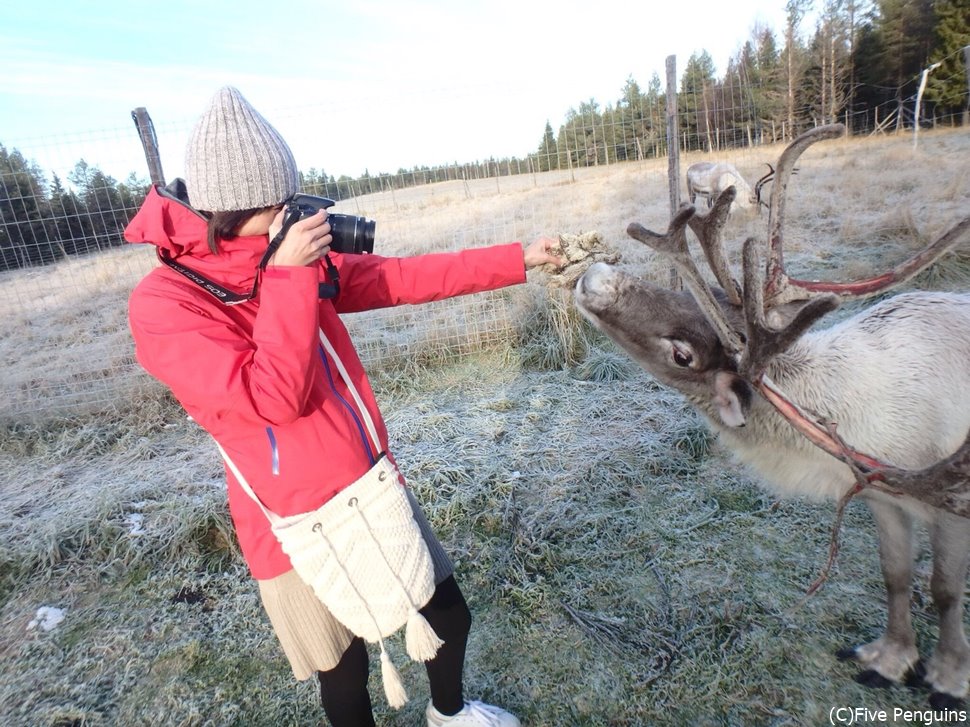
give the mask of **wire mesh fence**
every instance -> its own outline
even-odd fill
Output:
[[[86,255],[67,255],[54,262],[0,273],[0,304],[6,312],[0,331],[0,344],[5,372],[0,387],[0,420],[21,420],[75,415],[117,409],[142,394],[161,390],[138,366],[127,324],[127,298],[137,281],[157,264],[152,246],[118,245]],[[355,340],[363,363],[370,369],[403,365],[409,362],[429,363],[507,344],[513,334],[509,296],[499,291],[426,304],[344,315],[344,321]],[[503,241],[525,238],[529,220],[512,221],[486,227],[470,236],[466,230],[453,233],[450,242],[438,243],[434,248],[457,249],[467,246],[465,239]],[[416,231],[411,241],[396,237],[396,247],[415,252],[429,245],[418,240]]]
[[[127,296],[136,282],[156,264],[151,246],[125,246],[121,233],[143,200],[150,184],[138,129],[126,118],[115,129],[30,140],[1,140],[0,153],[0,306],[5,314],[0,325],[0,351],[5,369],[0,389],[0,420],[107,409],[153,385],[135,362],[126,320]],[[545,209],[558,204],[553,192],[561,187],[584,184],[594,169],[599,179],[627,168],[658,170],[668,151],[667,114],[657,82],[645,93],[638,89],[605,109],[591,102],[570,110],[557,133],[537,134],[537,151],[521,158],[504,157],[337,178],[311,166],[301,173],[302,191],[336,199],[335,211],[377,219],[379,253],[408,255],[433,250],[452,250],[494,242],[525,239],[550,230],[550,221],[567,216],[582,221],[588,209]],[[452,357],[510,342],[514,334],[513,303],[508,293],[498,292],[421,306],[345,316],[367,367],[393,366],[410,360]],[[783,118],[765,117],[756,97],[770,96],[765,88],[724,83],[690,86],[678,99],[676,140],[685,160],[730,158],[752,182],[767,158],[762,147],[783,143],[795,131]],[[917,133],[912,96],[894,104],[829,114],[854,134]],[[171,122],[163,109],[153,111],[159,145],[180,151],[191,130],[191,120]],[[513,196],[525,200],[513,215],[491,215],[488,201]],[[923,127],[962,124],[965,113],[920,115]],[[453,205],[471,200],[487,200],[479,209],[459,218],[446,211]],[[270,120],[307,110],[270,108],[263,111]],[[799,120],[800,127],[834,119],[806,113]]]

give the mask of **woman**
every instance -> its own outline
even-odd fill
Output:
[[[264,508],[282,517],[312,511],[370,471],[387,450],[387,432],[365,372],[338,314],[433,300],[523,283],[528,267],[563,261],[548,252],[557,241],[543,236],[523,249],[520,243],[409,258],[330,253],[332,238],[326,210],[284,226],[285,202],[298,191],[298,171],[291,150],[275,129],[233,88],[220,89],[195,126],[186,150],[186,179],[152,191],[124,234],[129,242],[155,244],[163,264],[142,279],[130,298],[129,316],[139,363],[169,387],[190,416],[214,437],[226,459],[229,506],[240,546],[260,593],[266,611],[297,679],[318,675],[324,709],[333,726],[374,724],[367,684],[368,657],[364,641],[339,622],[299,576],[271,530]],[[417,524],[433,563],[433,596],[419,610],[443,643],[427,664],[431,696],[425,715],[431,726],[518,725],[520,721],[503,709],[463,699],[462,672],[471,613],[453,576],[450,562],[409,493]]]

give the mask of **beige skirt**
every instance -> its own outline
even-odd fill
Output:
[[[337,620],[314,594],[311,587],[302,581],[294,569],[272,579],[257,581],[263,605],[297,680],[306,680],[318,672],[334,669],[353,638],[353,634]],[[417,522],[429,548],[434,567],[436,585],[452,574],[453,564],[438,541],[412,493],[408,488],[407,493]]]

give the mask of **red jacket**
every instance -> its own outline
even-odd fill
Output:
[[[168,386],[190,416],[216,439],[263,502],[275,513],[285,516],[315,509],[368,470],[377,455],[364,432],[357,405],[320,342],[318,327],[324,331],[350,376],[376,426],[382,449],[387,451],[387,433],[368,379],[338,313],[425,302],[522,283],[526,279],[521,244],[515,243],[487,248],[403,258],[387,258],[376,255],[330,255],[340,274],[340,294],[333,300],[318,300],[318,283],[326,280],[325,265],[266,268],[255,299],[229,307],[194,282],[164,265],[152,270],[137,286],[130,297],[129,318],[138,360],[147,371]],[[124,233],[129,242],[155,244],[184,266],[236,292],[251,291],[257,265],[268,244],[266,235],[222,241],[217,256],[206,247],[206,222],[176,195],[177,186],[153,189]],[[266,517],[226,470],[229,506],[243,554],[255,579],[270,579],[292,568],[270,530]]]

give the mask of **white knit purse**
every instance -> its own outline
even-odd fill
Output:
[[[430,599],[435,589],[433,562],[396,469],[385,455],[359,479],[344,489],[317,510],[283,518],[269,510],[257,496],[239,470],[219,444],[220,451],[243,490],[258,504],[270,522],[272,531],[297,572],[337,620],[366,641],[380,644],[383,683],[389,704],[397,709],[408,701],[399,674],[389,659],[383,639],[406,625],[406,646],[409,656],[416,661],[432,660],[443,643],[419,611]],[[375,427],[341,362],[321,330],[320,338],[358,404],[376,449],[381,451]]]

